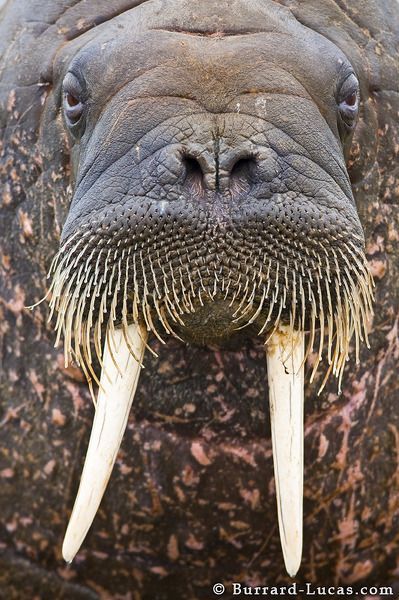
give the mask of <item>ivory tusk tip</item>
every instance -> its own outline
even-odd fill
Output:
[[[294,578],[298,572],[301,564],[302,554],[302,546],[298,549],[292,549],[292,555],[284,557],[285,567],[288,574],[292,578]]]
[[[302,555],[302,523],[290,523],[289,518],[286,518],[282,527],[283,530],[291,531],[292,535],[290,540],[284,540],[284,536],[282,539],[282,548],[285,567],[288,574],[291,578],[294,578],[299,570],[301,565]]]
[[[298,567],[290,568],[286,567],[287,572],[288,574],[291,578],[295,578],[296,575],[299,569],[299,565]]]
[[[62,548],[62,555],[64,560],[67,564],[71,564],[77,553],[79,549],[80,548],[74,549],[76,548],[72,549],[66,539],[64,542]]]
[[[85,530],[80,523],[80,529],[72,527],[69,523],[64,537],[62,548],[62,555],[64,560],[67,564],[71,564],[79,551],[84,540],[89,527]]]

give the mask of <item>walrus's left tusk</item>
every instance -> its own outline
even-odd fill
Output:
[[[281,325],[267,343],[267,361],[274,469],[279,527],[282,549],[286,568],[289,575],[294,578],[300,566],[302,550],[303,486],[303,413],[304,391],[304,334]]]
[[[145,348],[146,332],[137,325],[129,325],[128,334],[135,357],[131,354],[122,329],[117,329],[110,333],[109,343],[105,343],[101,381],[91,435],[79,488],[72,513],[65,536],[62,551],[65,561],[71,562],[78,551],[93,521],[110,477],[127,423],[129,413],[136,389]]]

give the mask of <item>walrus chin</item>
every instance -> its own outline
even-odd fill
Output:
[[[165,336],[172,335],[189,342],[212,343],[255,331],[265,341],[279,528],[286,569],[293,577],[300,567],[302,548],[303,436],[304,364],[310,354],[315,353],[312,380],[323,358],[327,366],[321,390],[330,374],[336,375],[340,389],[344,367],[353,341],[357,360],[361,342],[367,343],[367,330],[372,311],[372,283],[361,241],[353,234],[336,234],[336,248],[332,239],[328,249],[320,236],[313,235],[313,245],[308,239],[306,248],[299,232],[288,245],[279,239],[276,246],[264,239],[257,252],[248,252],[243,262],[234,261],[234,242],[211,255],[200,255],[198,247],[187,251],[187,240],[177,240],[174,249],[163,253],[161,244],[149,251],[149,244],[131,233],[127,239],[118,238],[118,227],[95,233],[96,227],[92,221],[90,227],[76,232],[65,240],[51,267],[51,314],[56,313],[57,342],[64,336],[66,366],[72,359],[85,371],[94,399],[93,381],[99,386],[94,422],[80,485],[63,546],[63,555],[66,561],[72,561],[80,547],[93,520],[107,485],[121,442],[136,389],[145,351],[149,348],[148,335],[153,334],[163,341]],[[99,378],[93,365],[96,356],[102,368]]]

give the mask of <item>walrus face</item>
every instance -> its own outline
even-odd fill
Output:
[[[323,356],[330,372],[341,378],[352,337],[356,348],[367,338],[367,324],[371,310],[371,281],[365,260],[363,235],[344,161],[360,103],[358,79],[351,64],[336,46],[318,34],[307,31],[282,9],[267,3],[250,5],[238,23],[222,12],[205,19],[206,1],[195,19],[191,7],[171,2],[166,12],[153,2],[128,12],[107,25],[78,38],[58,62],[59,95],[65,127],[71,139],[74,188],[72,204],[63,231],[61,249],[54,261],[51,306],[58,314],[56,329],[64,335],[67,360],[73,355],[90,377],[98,379],[92,365],[92,343],[103,367],[100,395],[105,406],[118,384],[119,396],[127,396],[123,415],[108,427],[117,432],[110,455],[114,460],[134,391],[148,331],[163,340],[170,333],[190,343],[228,345],[259,335],[267,343],[270,399],[273,404],[273,438],[275,465],[280,474],[277,484],[280,526],[288,530],[283,545],[288,571],[294,573],[300,562],[300,544],[302,448],[301,407],[294,417],[293,405],[302,407],[303,363],[311,351],[317,352],[314,373]],[[81,517],[85,502],[78,499],[72,520],[84,519],[67,538],[65,556],[70,560],[77,550],[94,515]],[[296,463],[280,453],[282,445],[293,444]],[[95,511],[112,467],[112,459],[108,461]],[[105,408],[98,434],[95,443],[103,436]],[[290,410],[281,417],[283,402]],[[102,338],[108,341],[102,358]],[[315,330],[321,332],[315,349]],[[305,351],[304,332],[310,332]],[[294,506],[284,503],[294,495]],[[293,427],[287,434],[287,418]]]

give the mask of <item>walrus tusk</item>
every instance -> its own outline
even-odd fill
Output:
[[[71,562],[78,551],[93,521],[109,480],[127,423],[129,413],[136,389],[141,368],[147,333],[137,325],[130,325],[127,329],[130,343],[136,357],[132,355],[126,342],[122,328],[109,332],[111,348],[105,343],[100,386],[92,430],[79,488],[64,540],[62,551],[65,561]]]
[[[302,551],[303,480],[303,414],[304,392],[304,334],[281,325],[268,342],[266,351],[267,359],[272,440],[277,505],[280,536],[286,570],[291,577],[295,576],[300,566]]]

